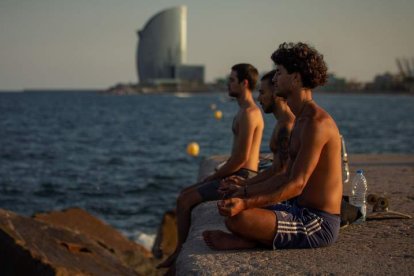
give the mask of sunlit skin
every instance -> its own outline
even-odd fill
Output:
[[[296,116],[296,121],[293,129],[289,147],[289,160],[286,173],[272,177],[267,180],[252,186],[247,197],[243,196],[241,189],[233,194],[231,198],[219,201],[217,205],[220,214],[226,217],[226,225],[232,234],[217,231],[206,231],[203,235],[207,245],[217,250],[250,248],[260,244],[272,248],[273,239],[276,233],[277,225],[276,215],[273,211],[261,208],[269,205],[296,197],[300,206],[313,208],[332,214],[339,214],[342,194],[341,143],[338,129],[334,121],[329,114],[317,105],[312,99],[312,91],[303,86],[300,74],[295,72],[290,74],[282,65],[277,65],[276,72],[273,78],[274,87],[277,91],[277,95],[285,97],[290,108]]]

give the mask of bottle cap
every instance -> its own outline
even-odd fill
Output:
[[[363,174],[363,170],[361,169],[359,169],[355,172],[358,174]]]

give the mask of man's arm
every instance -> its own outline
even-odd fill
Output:
[[[264,181],[269,178],[273,175],[273,171],[272,168],[267,168],[267,169],[261,172],[257,175],[252,178],[248,179],[245,179],[241,177],[234,175],[227,178],[221,181],[219,189],[219,193],[223,194],[224,195],[230,196],[236,193],[236,194],[243,195],[243,191],[245,190],[252,185],[263,182]]]
[[[230,157],[224,165],[217,171],[212,175],[207,178],[210,180],[223,178],[232,174],[241,168],[249,158],[254,136],[254,132],[258,126],[257,112],[260,112],[260,110],[247,110],[242,113],[239,122],[239,126],[238,133],[234,140],[234,144],[232,148],[232,152]]]
[[[273,167],[271,167],[262,171],[254,177],[246,180],[245,183],[245,184],[250,185],[252,185],[263,182],[264,181],[271,177],[275,174]]]

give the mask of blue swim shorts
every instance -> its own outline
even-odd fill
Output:
[[[288,204],[280,204],[269,206],[266,208],[275,211],[277,218],[277,225],[276,234],[273,241],[273,249],[304,248],[315,248],[328,246],[334,243],[338,238],[340,226],[340,215],[333,215],[316,209],[301,207],[295,202]]]

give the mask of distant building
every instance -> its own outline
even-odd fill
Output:
[[[139,40],[137,50],[136,60],[138,77],[141,84],[149,84],[156,85],[176,83],[204,84],[204,66],[196,65],[186,65],[187,53],[187,6],[178,6],[160,12],[150,18],[142,30],[138,32]]]
[[[379,74],[375,76],[373,81],[366,84],[365,90],[370,91],[378,92],[389,91],[406,91],[408,87],[405,87],[404,82],[402,76],[393,74],[387,72],[383,74]]]

